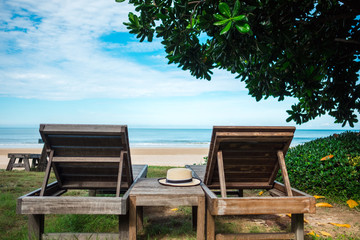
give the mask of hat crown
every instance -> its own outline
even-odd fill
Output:
[[[166,179],[174,181],[183,180],[193,179],[192,178],[192,174],[191,170],[184,168],[172,168],[167,171],[167,174]]]

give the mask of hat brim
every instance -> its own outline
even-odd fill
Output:
[[[196,178],[192,178],[192,181],[191,182],[183,183],[170,183],[166,182],[166,178],[162,178],[158,179],[158,182],[163,185],[171,186],[186,187],[195,186],[199,185],[201,181],[200,180]]]

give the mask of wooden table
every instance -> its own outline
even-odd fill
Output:
[[[7,171],[11,171],[14,168],[25,168],[26,171],[30,171],[30,165],[29,160],[32,159],[32,166],[33,168],[39,164],[41,155],[40,154],[22,153],[9,153],[8,155],[9,161],[8,165],[6,169]],[[18,161],[16,164],[16,160]]]
[[[165,186],[160,184],[157,179],[151,178],[142,178],[135,184],[130,193],[129,222],[129,239],[136,239],[137,225],[142,228],[142,206],[167,206],[171,207],[184,206],[193,206],[193,224],[196,225],[197,233],[197,239],[201,240],[205,239],[205,194],[200,186],[184,187],[179,187]]]

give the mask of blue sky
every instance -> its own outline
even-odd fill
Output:
[[[0,8],[0,125],[37,125],[41,123],[77,123],[126,124],[132,127],[192,127],[209,128],[215,125],[295,125],[295,123],[286,123],[287,112],[294,100],[290,99],[279,103],[275,98],[259,102],[249,96],[244,84],[226,71],[215,70],[211,82],[193,78],[190,74],[179,69],[174,65],[168,65],[163,47],[158,40],[140,43],[134,36],[129,34],[122,23],[126,21],[128,12],[133,10],[131,5],[115,3],[115,0],[90,1],[80,0],[74,1],[36,0],[1,0]],[[302,128],[323,128],[340,129],[341,125],[333,124],[334,120],[328,115],[297,127]]]

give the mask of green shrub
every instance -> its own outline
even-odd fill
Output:
[[[299,189],[310,193],[331,196],[340,199],[348,199],[350,198],[360,200],[360,138],[359,133],[351,132],[345,132],[345,133],[322,138],[291,148],[286,155],[286,162],[291,185]],[[323,161],[319,160],[330,155],[334,156]],[[277,180],[282,180],[280,175]]]

